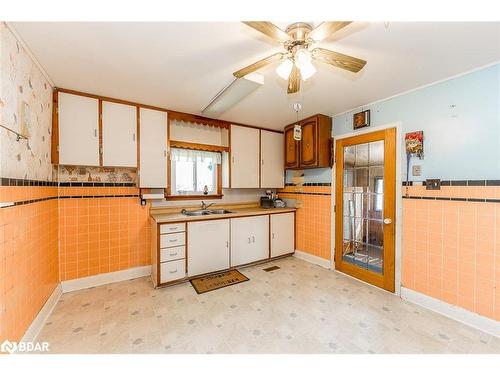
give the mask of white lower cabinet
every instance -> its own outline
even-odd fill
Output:
[[[271,257],[273,257],[293,253],[295,250],[294,246],[295,230],[295,213],[284,213],[282,214],[274,214],[270,215],[271,225]]]
[[[185,259],[180,259],[174,261],[164,262],[160,264],[160,282],[163,283],[176,280],[181,279],[185,277]]]
[[[187,242],[188,246],[188,276],[193,276],[216,271],[223,270],[229,268],[230,238],[229,219],[223,219],[221,220],[208,220],[188,223],[188,238]]]
[[[253,262],[269,258],[269,215],[267,215],[231,219],[231,266],[236,266]]]

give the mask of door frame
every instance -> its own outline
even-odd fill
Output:
[[[336,147],[337,140],[388,129],[395,128],[396,132],[396,142],[395,179],[395,239],[394,280],[394,294],[401,295],[401,265],[402,243],[402,172],[401,168],[403,152],[403,143],[402,122],[398,121],[374,127],[338,135],[333,137],[334,151]],[[331,269],[336,270],[335,265],[335,237],[336,219],[334,209],[336,198],[336,160],[332,167],[331,202]],[[379,288],[380,289],[392,294],[393,293],[385,290],[386,289]],[[355,279],[361,282],[365,282],[363,280]],[[343,273],[344,275],[351,276]]]

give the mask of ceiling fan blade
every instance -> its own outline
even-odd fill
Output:
[[[265,66],[270,64],[275,61],[281,60],[282,59],[284,54],[282,53],[276,53],[272,55],[258,61],[233,73],[233,75],[237,78],[241,78]]]
[[[319,25],[308,34],[308,37],[316,41],[320,41],[324,39],[328,36],[343,28],[351,23],[353,21],[326,21]]]
[[[290,39],[290,36],[282,30],[272,23],[267,21],[243,21],[243,23],[253,28],[271,38],[277,41],[282,43]]]
[[[364,60],[322,48],[314,48],[311,52],[313,58],[336,67],[351,71],[357,73],[364,67],[367,62]]]
[[[287,93],[290,94],[298,92],[300,88],[300,85],[301,77],[299,69],[298,69],[294,64],[288,80],[288,84]]]

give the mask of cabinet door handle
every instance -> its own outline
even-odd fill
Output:
[[[251,242],[251,240],[249,236],[248,238],[248,244],[252,243]]]
[[[230,242],[226,241],[226,247],[229,248],[229,243]]]
[[[94,137],[97,137],[97,129],[94,129]]]
[[[234,165],[235,160],[234,156],[232,156],[232,162]]]
[[[134,133],[132,138],[135,143],[136,137],[135,133]]]
[[[273,232],[272,234],[272,239],[276,238],[275,237],[275,234]]]
[[[255,243],[255,238],[256,237],[252,236],[252,242]]]

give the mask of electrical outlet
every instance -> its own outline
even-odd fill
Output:
[[[416,165],[412,166],[412,176],[421,176],[421,166],[419,165]]]

